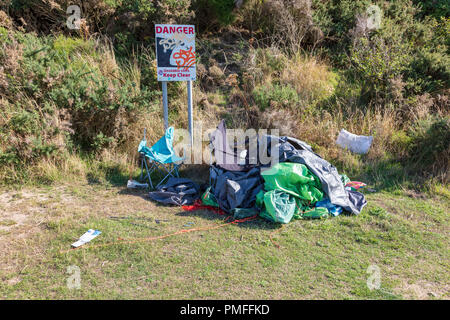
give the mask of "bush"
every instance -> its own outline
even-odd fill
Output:
[[[298,54],[289,60],[281,73],[280,80],[282,84],[289,85],[295,88],[300,98],[302,106],[306,106],[314,108],[324,101],[325,101],[333,95],[338,84],[339,78],[338,74],[332,71],[326,63],[318,61],[318,59],[313,57],[309,57]]]
[[[311,43],[315,44],[321,40],[323,35],[319,28],[314,28],[311,9],[311,0],[250,0],[245,3],[240,13],[240,24],[251,31],[255,35],[259,36],[270,45],[277,46],[283,50],[290,52],[296,52],[305,44]]]
[[[212,25],[218,27],[230,25],[235,19],[234,11],[235,5],[235,0],[193,0],[193,8],[196,14],[196,18],[197,22],[200,26],[200,29],[210,29]]]
[[[422,173],[432,173],[443,178],[448,184],[450,165],[449,161],[450,157],[450,117],[439,117],[435,116],[424,120],[419,120],[416,124],[409,129],[410,142],[409,149],[409,157],[408,161],[413,167],[422,171]]]
[[[280,108],[294,108],[298,106],[299,99],[296,90],[289,85],[280,85],[277,84],[273,85],[265,85],[257,86],[253,91],[253,96],[255,103],[259,106],[262,111],[270,107],[271,109]]]
[[[37,37],[33,34],[9,33],[9,42],[0,47],[0,64],[5,67],[0,70],[0,90],[3,98],[1,102],[4,107],[0,111],[0,118],[2,122],[0,145],[2,162],[27,163],[33,162],[40,157],[56,156],[59,151],[64,152],[77,150],[99,152],[104,149],[114,146],[119,147],[128,141],[133,126],[147,109],[150,101],[159,94],[156,90],[157,86],[155,77],[145,73],[141,76],[139,67],[120,67],[116,62],[111,48],[85,39],[60,37]],[[148,56],[142,53],[140,63],[143,69],[154,70]]]
[[[447,88],[450,82],[450,57],[448,53],[448,36],[449,24],[448,20],[444,19],[437,20],[431,17],[427,17],[422,20],[416,18],[420,10],[412,5],[410,1],[401,0],[384,5],[381,28],[377,30],[367,30],[357,25],[352,31],[352,43],[350,47],[350,60],[358,77],[367,84],[365,89],[370,98],[383,99],[387,101],[394,96],[390,89],[393,80],[404,82],[404,96],[435,92]]]
[[[425,16],[430,15],[436,18],[445,17],[449,17],[450,15],[450,7],[447,0],[421,1],[423,0],[413,0],[414,4],[421,8],[420,16]]]
[[[194,13],[190,10],[191,0],[161,0],[157,1],[139,0],[39,0],[13,0],[7,9],[19,26],[23,27],[28,31],[35,31],[39,33],[48,34],[57,32],[87,38],[93,34],[99,33],[111,36],[117,46],[123,54],[131,52],[134,45],[146,42],[154,36],[154,23],[177,23],[182,24],[191,20]],[[79,30],[72,30],[66,27],[67,16],[66,10],[71,5],[78,5],[81,9],[81,26]]]

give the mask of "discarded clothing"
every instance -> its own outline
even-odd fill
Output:
[[[260,174],[260,168],[253,168],[247,172],[237,171],[228,171],[214,165],[210,167],[211,191],[215,198],[220,208],[230,214],[234,208],[255,208],[256,194],[263,189],[263,180]]]
[[[178,178],[172,177],[168,179],[167,183],[158,187],[157,190],[149,193],[149,197],[153,200],[166,204],[171,204],[180,206],[182,205],[193,204],[195,200],[200,198],[199,190],[199,186],[190,179],[182,178]]]

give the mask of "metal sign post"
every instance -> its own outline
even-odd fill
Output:
[[[192,81],[187,81],[187,87],[188,107],[188,122],[190,138],[191,146],[193,146],[193,116],[192,97]]]
[[[167,87],[167,81],[162,81],[162,86],[163,100],[164,118],[164,127],[166,131],[168,127],[168,106]]]
[[[191,147],[193,146],[193,110],[192,87],[192,81],[196,80],[195,32],[195,26],[191,25],[170,25],[156,24],[155,27],[157,65],[157,80],[162,82],[164,117],[164,125],[167,130],[169,125],[168,120],[168,108],[167,85],[167,81],[187,81],[188,113],[189,130]]]

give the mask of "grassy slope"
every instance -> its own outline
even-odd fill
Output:
[[[194,222],[194,227],[216,226],[222,224],[223,217],[211,212],[201,211],[187,213],[176,207],[164,207],[147,200],[144,191],[128,191],[123,186],[102,182],[88,184],[81,182],[50,187],[27,187],[18,191],[0,191],[0,298],[51,298],[100,299],[115,298],[172,299],[189,298],[212,299],[227,298],[302,299],[315,298],[346,299],[449,298],[449,199],[442,197],[429,197],[406,191],[367,193],[369,203],[360,216],[343,216],[321,221],[294,221],[279,230],[279,226],[260,220],[231,225],[215,230],[188,233],[150,242],[142,242],[87,249],[92,245],[116,241],[118,237],[127,238],[161,235],[188,228],[183,226],[188,222]],[[96,228],[104,232],[84,249],[60,253],[89,228]],[[381,289],[372,291],[367,288],[367,267],[374,263],[381,269]],[[81,268],[81,290],[71,290],[66,287],[67,269],[71,264]],[[147,217],[151,220],[111,220],[108,216]],[[270,240],[271,233],[281,248],[276,247]],[[169,219],[157,224],[154,219]]]

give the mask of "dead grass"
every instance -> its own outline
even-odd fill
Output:
[[[337,75],[330,70],[330,66],[324,62],[318,61],[318,58],[311,56],[306,56],[298,53],[286,63],[286,67],[282,71],[280,76],[281,82],[286,85],[291,85],[297,92],[305,105],[317,104],[331,96],[334,92],[338,80]]]

